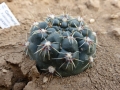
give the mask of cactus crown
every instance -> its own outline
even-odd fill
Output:
[[[35,22],[32,27],[30,33],[28,40],[25,45],[26,45],[26,53],[32,60],[36,60],[36,65],[40,73],[43,70],[47,70],[48,72],[54,74],[56,71],[59,76],[68,76],[78,74],[80,73],[89,67],[90,67],[92,62],[93,62],[93,58],[96,51],[96,33],[91,31],[91,29],[90,28],[86,26],[85,22],[84,22],[82,17],[74,18],[68,15],[69,14],[64,15],[56,16],[52,14],[47,17],[45,21],[41,22]]]

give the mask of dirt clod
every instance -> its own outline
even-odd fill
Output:
[[[99,0],[89,0],[86,4],[88,8],[88,9],[92,9],[98,11],[100,7],[100,3]]]
[[[40,90],[40,86],[39,88],[36,83],[33,81],[32,81],[28,82],[28,83],[23,90]]]
[[[119,38],[120,38],[120,28],[115,28],[112,32],[112,34]]]
[[[29,77],[33,79],[37,78],[41,75],[40,74],[37,69],[36,66],[32,66],[32,67],[29,73]]]
[[[6,61],[11,63],[14,64],[18,64],[22,62],[22,54],[18,53],[11,53],[7,55],[6,54],[5,60],[6,58]],[[18,56],[18,54],[19,54],[19,55]]]
[[[11,80],[12,82],[13,72],[10,71],[5,69],[2,69],[2,71],[0,71],[0,86],[10,87],[12,84]]]
[[[24,86],[25,88],[26,83],[20,82],[19,83],[15,83],[14,88],[13,86],[13,90],[23,90]]]
[[[0,58],[0,67],[2,67],[8,64],[6,62],[4,59],[6,57],[2,56]]]
[[[24,60],[22,64],[20,64],[21,70],[24,76],[26,76],[30,71],[33,66],[34,64],[35,66],[35,61],[31,60],[27,58],[25,59]]]
[[[118,19],[120,16],[119,14],[112,14],[111,16],[110,14],[110,19]]]
[[[116,7],[120,8],[120,0],[111,0],[111,4]]]

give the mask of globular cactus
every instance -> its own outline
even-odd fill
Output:
[[[46,20],[42,22],[35,22],[31,28],[30,33],[28,40],[26,44],[26,53],[32,60],[36,60],[36,65],[39,72],[46,72],[46,71],[53,75],[63,76],[67,76],[79,74],[80,73],[86,69],[90,67],[91,67],[91,63],[93,62],[93,58],[96,52],[96,33],[91,31],[91,30],[85,23],[81,17],[75,18],[72,17],[66,14],[67,15],[62,15],[58,16],[50,15],[46,18]]]

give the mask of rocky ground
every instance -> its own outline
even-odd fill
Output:
[[[120,87],[120,0],[7,0],[0,0],[0,3],[5,2],[19,21],[21,25],[2,30],[1,28],[0,30],[0,90],[118,90]],[[42,74],[40,75],[37,70],[35,66],[35,62],[30,60],[29,57],[24,56],[24,44],[26,40],[26,35],[28,31],[29,33],[30,26],[36,21],[43,21],[45,16],[52,13],[55,14],[62,14],[63,12],[71,14],[73,16],[82,16],[88,25],[97,33],[98,39],[98,43],[101,47],[97,47],[97,52],[95,60],[94,58],[94,63],[93,68],[89,69],[82,73],[78,75],[67,77],[63,77],[62,79],[57,77],[54,77],[51,81],[47,82],[47,77],[46,77]],[[48,7],[49,8],[51,12],[48,11]],[[12,2],[7,2],[10,1]]]

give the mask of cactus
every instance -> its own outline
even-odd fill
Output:
[[[96,36],[95,32],[92,32],[92,31],[85,23],[81,17],[75,18],[72,17],[66,14],[67,15],[62,15],[58,16],[50,15],[47,17],[45,21],[41,22],[35,22],[32,27],[30,31],[30,34],[27,42],[26,43],[26,53],[32,60],[36,60],[36,66],[39,72],[48,72],[53,75],[56,75],[61,77],[79,74],[88,68],[91,67],[92,61],[93,63],[93,58],[96,52]]]

